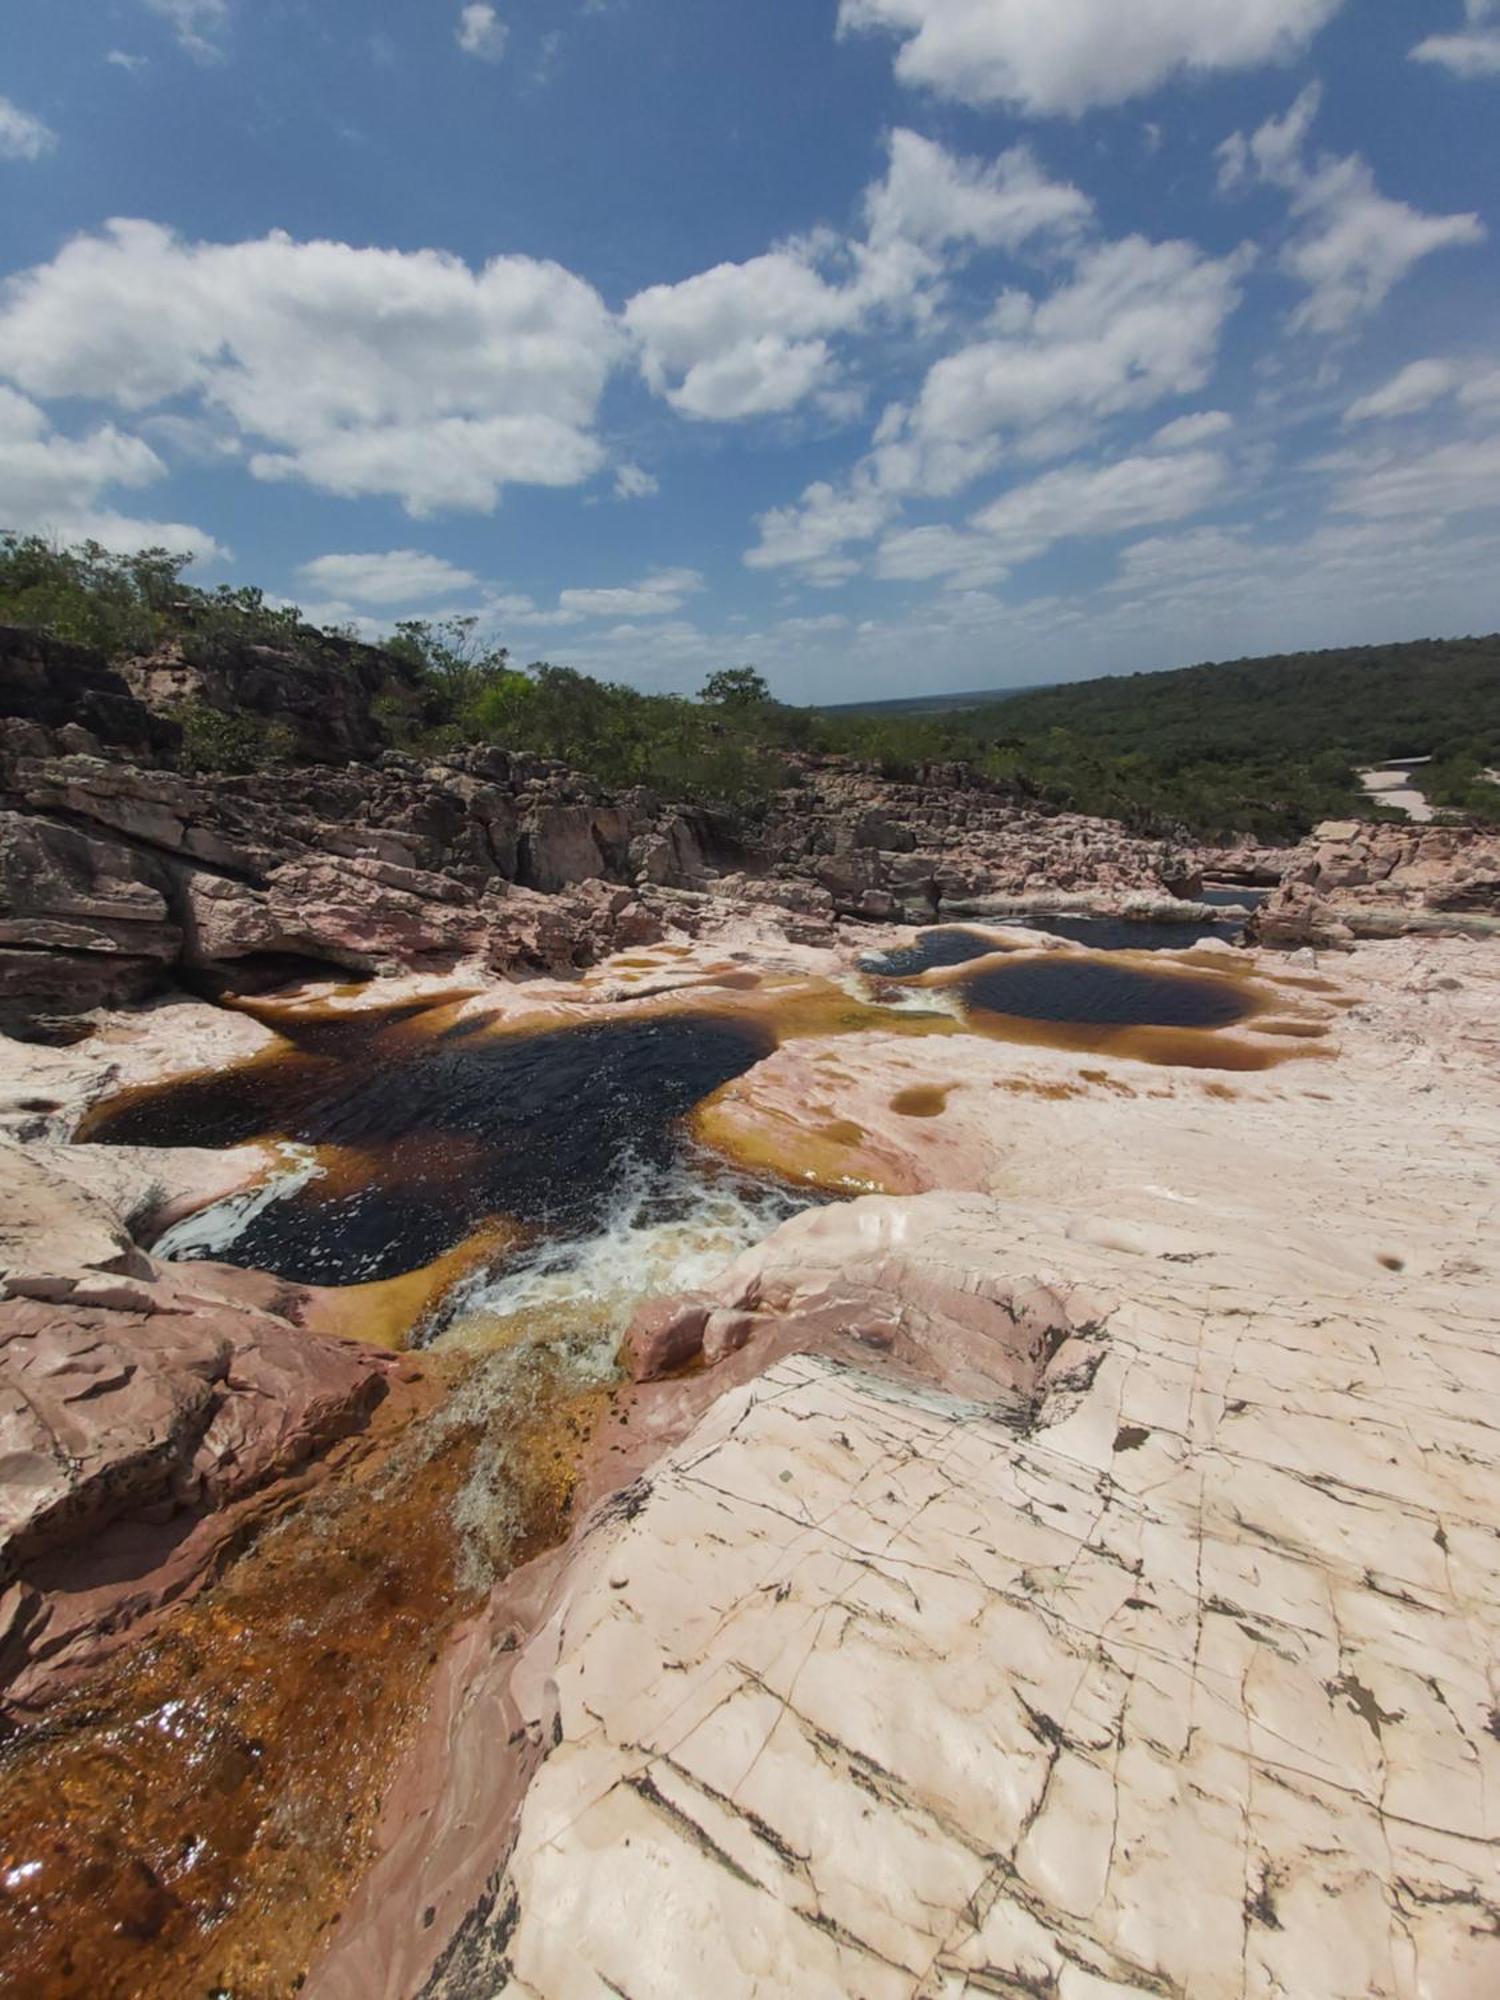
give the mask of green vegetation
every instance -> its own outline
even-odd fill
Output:
[[[1356,768],[1408,754],[1434,757],[1422,783],[1439,807],[1500,823],[1500,789],[1482,776],[1500,763],[1500,637],[1341,649],[1035,689],[972,704],[809,710],[780,705],[753,666],[714,672],[697,699],[647,694],[541,661],[522,669],[468,617],[402,623],[383,652],[393,671],[371,704],[390,742],[428,755],[483,741],[565,762],[607,784],[756,812],[799,776],[798,754],[843,754],[900,781],[953,782],[939,767],[957,766],[1002,785],[1016,800],[1114,817],[1138,832],[1297,839],[1322,817],[1377,811],[1357,786]],[[208,665],[250,642],[338,662],[350,653],[253,589],[200,590],[183,583],[185,560],[160,551],[119,558],[93,544],[61,551],[36,538],[0,537],[0,621],[38,626],[121,659],[173,643],[189,661]],[[184,711],[184,759],[193,769],[237,771],[283,760],[287,746],[274,725],[200,706]]]
[[[292,739],[285,727],[248,713],[228,713],[197,702],[178,707],[174,716],[183,730],[179,756],[180,767],[192,773],[245,774],[288,762]]]
[[[273,607],[258,588],[222,586],[207,592],[182,582],[191,557],[156,549],[129,555],[114,555],[93,541],[62,550],[40,537],[0,534],[0,623],[40,627],[65,640],[95,648],[113,659],[147,654],[170,639],[178,642],[185,658],[206,666],[229,645],[249,643],[283,646],[295,642],[316,644],[318,635],[302,625],[295,607]]]

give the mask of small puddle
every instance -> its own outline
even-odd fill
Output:
[[[962,992],[971,1009],[1030,1021],[1102,1028],[1154,1027],[1178,1029],[1219,1029],[1245,1020],[1257,1011],[1256,1000],[1240,987],[1225,980],[1188,974],[1161,973],[1065,954],[1050,954],[994,966],[962,982]]]

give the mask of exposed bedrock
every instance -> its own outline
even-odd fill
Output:
[[[1321,824],[1307,843],[1289,853],[1280,888],[1259,910],[1251,928],[1260,942],[1276,946],[1343,946],[1355,939],[1415,935],[1500,935],[1500,832],[1476,827],[1393,825],[1340,821]]]
[[[0,1136],[0,1709],[12,1719],[35,1713],[209,1575],[259,1515],[363,1428],[400,1366],[388,1352],[311,1331],[318,1295],[250,1271],[205,1264],[162,1266],[137,1248],[133,1228],[254,1182],[270,1164],[257,1147],[217,1152],[83,1149],[36,1138],[75,1083],[61,1054],[35,1075],[36,1096],[6,1089],[0,1117],[27,1142]],[[200,1043],[205,1055],[236,1038],[209,1034]]]
[[[0,1459],[5,1481],[0,1516],[0,1673],[11,1718],[42,1707],[68,1679],[98,1663],[146,1618],[201,1582],[261,1500],[362,1427],[386,1391],[393,1357],[353,1343],[312,1335],[297,1323],[294,1294],[246,1273],[196,1265],[190,1281],[171,1280],[142,1261],[132,1274],[97,1274],[54,1302],[16,1296],[0,1304]]]
[[[428,1723],[388,1796],[383,1851],[307,1989],[321,1997],[630,1994],[948,1995],[1001,1992],[1462,2000],[1500,1985],[1500,1920],[1493,1875],[1500,1777],[1500,1549],[1493,1532],[1500,1425],[1500,1285],[1492,1160],[1500,1133],[1493,947],[1413,940],[1357,948],[1340,966],[1339,1057],[1224,1080],[1052,1049],[870,1037],[809,1047],[830,1092],[942,1086],[944,1111],[904,1121],[914,1161],[960,1121],[974,1190],[866,1199],[797,1216],[698,1292],[642,1313],[631,1337],[638,1362],[694,1365],[635,1387],[596,1442],[572,1545],[506,1583],[439,1665]]]

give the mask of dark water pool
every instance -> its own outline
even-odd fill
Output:
[[[963,928],[926,929],[912,945],[886,953],[867,957],[860,961],[861,970],[889,978],[911,977],[928,970],[955,966],[992,953],[1001,948],[992,939]]]
[[[1272,892],[1268,886],[1256,887],[1232,885],[1208,886],[1199,891],[1196,901],[1215,907],[1228,907],[1239,906],[1251,909],[1259,907]]]
[[[101,1109],[80,1135],[88,1142],[223,1147],[273,1137],[334,1149],[327,1176],[262,1210],[235,1240],[233,1261],[299,1282],[339,1285],[389,1278],[422,1268],[470,1237],[489,1218],[504,1215],[556,1237],[595,1229],[616,1195],[627,1156],[633,1171],[668,1166],[683,1145],[679,1121],[698,1101],[772,1052],[771,1036],[753,1023],[697,1017],[581,1026],[528,1035],[432,1032],[416,1015],[288,1021],[291,1051],[135,1095]]]
[[[1018,927],[1046,932],[1100,951],[1148,950],[1152,951],[1185,950],[1209,937],[1235,942],[1242,928],[1236,921],[1183,923],[1028,914],[1013,919]],[[934,969],[959,965],[1002,949],[992,939],[964,927],[928,929],[910,946],[862,960],[861,969],[884,977],[906,978]]]
[[[1229,982],[1185,974],[1161,974],[1102,961],[1059,954],[1019,960],[979,973],[963,983],[961,990],[969,1007],[1034,1021],[1093,1027],[1147,1026],[1186,1029],[1218,1029],[1244,1019],[1255,1009],[1253,1001]]]
[[[1242,933],[1240,922],[1168,922],[1104,918],[1039,916],[1029,921],[1033,927],[1101,951],[1183,951],[1211,937],[1234,943]]]

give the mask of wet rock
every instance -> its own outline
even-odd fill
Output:
[[[376,1350],[316,1336],[270,1312],[215,1296],[210,1274],[197,1280],[208,1296],[125,1280],[83,1282],[58,1303],[14,1298],[0,1305],[0,1703],[32,1710],[119,1640],[116,1635],[179,1596],[205,1574],[219,1535],[192,1536],[199,1522],[228,1531],[230,1513],[361,1427],[385,1392],[392,1359]]]
[[[627,1333],[623,1354],[633,1381],[653,1381],[685,1365],[702,1353],[707,1325],[715,1301],[689,1295],[673,1299],[650,1301],[638,1310]]]

